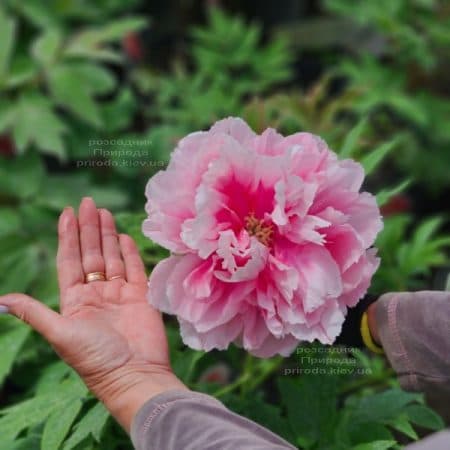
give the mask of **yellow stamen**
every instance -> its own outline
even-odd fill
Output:
[[[255,236],[260,242],[267,246],[269,246],[271,242],[273,231],[273,224],[265,224],[264,221],[255,217],[254,212],[250,212],[250,213],[244,220],[246,229],[251,236]]]

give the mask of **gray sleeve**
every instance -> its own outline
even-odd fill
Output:
[[[383,295],[375,304],[375,317],[381,342],[384,350],[391,365],[397,373],[400,384],[404,390],[423,392],[429,404],[446,419],[450,419],[450,292],[432,291],[418,291],[420,292],[391,293]]]
[[[449,446],[450,438],[450,430],[448,429],[428,436],[422,440],[416,442],[405,447],[405,450],[448,450]]]
[[[131,432],[131,438],[136,450],[273,450],[291,450],[296,448],[265,428],[227,409],[221,402],[210,396],[190,391],[170,390],[156,396],[149,400],[137,413],[132,423]]]

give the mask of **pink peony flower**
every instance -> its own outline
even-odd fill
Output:
[[[340,160],[319,137],[308,133],[298,133],[284,137],[271,128],[257,136],[242,119],[230,118],[218,122],[209,131],[192,133],[180,141],[167,168],[150,179],[146,188],[148,218],[143,223],[144,234],[172,252],[172,256],[160,262],[152,272],[149,282],[149,302],[161,311],[178,316],[184,344],[196,349],[225,349],[234,342],[256,356],[289,355],[300,342],[317,340],[330,345],[340,333],[347,308],[355,305],[364,295],[379,264],[375,249],[370,249],[383,225],[374,195],[359,191],[365,175],[361,165],[351,160]]]

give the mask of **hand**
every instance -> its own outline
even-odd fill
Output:
[[[47,339],[61,358],[76,370],[88,387],[106,406],[128,432],[135,413],[149,398],[168,389],[187,389],[175,376],[170,367],[167,341],[161,314],[150,306],[146,300],[147,280],[143,263],[133,240],[125,234],[117,235],[114,220],[110,212],[104,209],[97,210],[93,199],[84,198],[80,205],[78,221],[72,208],[65,208],[61,215],[58,226],[59,242],[57,265],[60,293],[60,315],[27,295],[19,294],[9,294],[0,298],[0,304],[7,306],[10,312],[30,325]],[[104,272],[108,281],[85,282],[85,273]]]

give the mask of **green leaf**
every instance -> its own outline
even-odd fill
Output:
[[[14,440],[21,431],[45,421],[48,416],[55,410],[67,403],[68,398],[67,393],[50,394],[32,398],[7,408],[0,409],[0,415],[4,415],[0,419],[0,434],[3,440]]]
[[[39,272],[39,246],[35,244],[33,245],[27,245],[20,247],[18,251],[14,253],[9,261],[9,265],[3,266],[3,270],[0,274],[0,294],[6,294],[10,292],[24,292],[28,290],[30,284],[37,276]]]
[[[422,398],[420,394],[412,393],[403,391],[397,388],[393,388],[383,392],[363,397],[359,399],[351,413],[351,420],[354,424],[370,422],[389,421],[387,420],[395,419],[399,416],[406,405],[416,402]]]
[[[282,414],[281,408],[272,404],[267,402],[262,391],[257,391],[248,396],[241,397],[240,395],[234,394],[228,394],[223,400],[225,403],[232,411],[242,415],[258,423],[287,440],[294,443],[295,441],[286,418]]]
[[[0,237],[17,231],[21,225],[21,221],[17,211],[12,208],[1,207],[0,210],[0,216],[2,219],[0,222]]]
[[[54,61],[61,46],[62,42],[62,37],[58,29],[47,29],[34,43],[32,47],[32,53],[35,59],[40,63],[44,65],[47,65]]]
[[[441,417],[435,412],[431,409],[424,405],[418,404],[409,405],[405,408],[405,412],[409,418],[411,422],[421,427],[437,431],[445,428],[445,423]]]
[[[105,44],[122,39],[128,32],[137,31],[148,25],[147,19],[139,18],[128,18],[119,20],[94,29],[87,29],[80,32],[72,39],[69,42],[64,50],[64,57],[77,58],[83,57],[94,60],[105,61],[119,63],[123,61],[122,55],[117,51],[106,47]]]
[[[0,346],[1,350],[0,357],[0,386],[1,386],[5,378],[9,373],[16,357],[30,333],[31,329],[23,325],[14,327],[8,331],[5,332],[2,328],[2,319],[0,319]]]
[[[41,374],[36,384],[35,389],[36,395],[41,395],[50,393],[54,390],[56,385],[60,384],[63,379],[69,374],[72,369],[63,361],[56,361],[43,369]]]
[[[44,180],[45,172],[42,161],[36,153],[31,153],[26,155],[16,157],[12,159],[0,157],[0,192],[11,196],[24,199],[35,195],[39,190]]]
[[[8,70],[11,57],[14,45],[15,39],[16,25],[14,20],[5,14],[5,12],[0,7],[0,82],[5,74]]]
[[[364,168],[366,176],[373,172],[375,169],[383,160],[399,143],[399,139],[395,139],[385,143],[362,158],[360,161]]]
[[[122,208],[127,205],[128,201],[128,194],[124,190],[114,186],[92,186],[90,190],[90,194],[95,200],[97,204],[100,207],[116,210]]]
[[[385,450],[391,448],[395,445],[396,445],[396,441],[392,440],[378,440],[380,441],[375,441],[373,442],[360,444],[351,448],[351,450]]]
[[[83,196],[89,195],[93,197],[99,207],[102,207],[115,210],[124,207],[128,202],[128,195],[124,190],[112,185],[105,185],[103,186],[93,185],[86,172],[81,172],[68,175],[56,175],[48,176],[46,182],[42,187],[37,203],[42,206],[58,211],[68,205],[74,206],[78,204]]]
[[[40,434],[34,433],[30,433],[26,437],[18,439],[8,442],[0,442],[0,450],[24,450],[37,449],[39,448],[40,438],[41,438]]]
[[[22,1],[15,1],[14,5],[18,13],[24,16],[27,21],[39,27],[44,28],[54,27],[58,22],[58,18],[56,14],[55,8],[52,8],[52,2],[43,2],[40,0],[28,0],[24,2]]]
[[[99,106],[95,102],[93,96],[99,94],[104,94],[112,90],[115,86],[115,79],[109,71],[97,65],[89,63],[77,63],[67,63],[52,67],[47,73],[48,83],[53,96],[58,103],[67,108],[82,120],[96,127],[101,127],[103,123]]]
[[[99,402],[92,408],[88,412],[80,421],[76,426],[75,432],[68,438],[63,447],[63,450],[71,450],[88,436],[92,435],[97,442],[100,442],[102,432],[109,417],[109,413],[105,408],[102,403]]]
[[[80,42],[91,47],[108,42],[116,41],[122,39],[127,34],[134,31],[138,31],[148,25],[148,20],[143,18],[135,17],[130,17],[118,20],[93,29],[84,30],[75,38]]]
[[[57,308],[59,304],[59,297],[60,299],[58,281],[54,258],[47,258],[47,260],[42,262],[41,269],[39,276],[34,280],[31,292],[32,296],[39,299],[48,306],[52,308]],[[47,254],[56,254],[56,246],[50,246],[46,245]],[[53,241],[56,245],[56,236],[51,236],[55,240]],[[53,226],[56,230],[56,219]]]
[[[388,424],[398,431],[415,440],[419,439],[417,434],[409,422],[408,416],[405,413],[401,414],[395,418],[387,422],[387,424]]]
[[[352,157],[358,149],[357,145],[362,135],[366,130],[369,121],[365,118],[360,120],[356,126],[352,128],[352,129],[347,135],[339,152],[338,153],[341,159]]]
[[[382,206],[388,202],[390,198],[402,192],[410,185],[412,181],[411,179],[407,179],[402,182],[396,186],[392,188],[388,189],[384,189],[379,192],[376,196],[378,205]]]
[[[354,425],[351,423],[347,425],[347,433],[349,433],[350,439],[352,444],[356,445],[361,443],[365,443],[382,440],[394,440],[393,436],[390,430],[384,425],[380,423],[374,422],[368,422],[363,425],[359,424]]]
[[[65,126],[52,110],[52,104],[43,96],[36,92],[28,92],[21,95],[17,108],[17,114],[13,130],[15,144],[22,154],[30,144],[35,144],[41,151],[55,155],[62,159],[65,159],[65,151],[62,139],[62,135],[66,130]]]
[[[431,116],[427,115],[426,111],[424,111],[421,105],[411,96],[406,95],[399,93],[394,94],[396,95],[386,96],[385,101],[400,114],[422,126],[426,127]]]
[[[11,66],[4,83],[7,89],[13,89],[26,83],[30,83],[34,77],[37,82],[38,72],[38,67],[31,58],[25,55],[19,54],[13,56]]]
[[[205,352],[196,351],[189,349],[187,349],[182,352],[177,352],[177,356],[174,360],[173,369],[177,376],[186,383],[189,383],[192,379],[195,368],[197,364],[206,354]]]
[[[292,430],[295,434],[298,444],[302,447],[310,448],[319,441],[325,441],[329,440],[334,432],[337,416],[336,405],[337,386],[333,376],[305,376],[295,382],[287,378],[281,378],[277,381],[283,403],[286,406],[288,419]]]
[[[46,423],[43,431],[41,445],[41,450],[58,450],[63,442],[73,423],[81,410],[83,402],[79,399],[69,401],[51,414]]]
[[[11,126],[14,121],[16,113],[16,110],[15,105],[8,103],[4,103],[0,104],[0,133],[2,133]]]
[[[425,221],[416,228],[414,235],[414,247],[419,248],[425,245],[440,226],[442,223],[442,218],[436,217]]]

